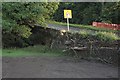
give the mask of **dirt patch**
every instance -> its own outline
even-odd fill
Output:
[[[82,60],[81,60],[77,62],[72,58],[68,57],[48,57],[43,56],[39,57],[13,57],[15,58],[7,57],[3,57],[3,73],[2,77],[5,78],[117,78],[118,76],[118,69],[117,67],[105,64],[97,63],[98,62],[93,62]]]

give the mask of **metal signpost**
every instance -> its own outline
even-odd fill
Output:
[[[70,10],[64,10],[64,18],[67,18],[67,25],[68,31],[70,31],[69,24],[69,18],[72,18],[72,11]]]

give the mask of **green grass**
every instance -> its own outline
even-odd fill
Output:
[[[3,56],[12,57],[18,57],[31,56],[63,56],[62,50],[59,50],[49,49],[45,46],[36,45],[38,46],[24,48],[18,48],[4,49],[2,51],[2,56],[5,57]]]
[[[96,37],[102,41],[106,41],[109,42],[117,40],[120,40],[120,37],[114,33],[110,32],[97,32],[96,35]]]
[[[70,24],[71,27],[75,27],[88,30],[100,31],[113,32],[117,32],[117,30],[114,30],[102,28],[98,28],[91,25],[86,25],[74,24]],[[51,21],[47,21],[47,23],[52,23],[53,24],[60,25],[67,26],[67,24],[62,22]]]
[[[120,40],[120,37],[116,34],[112,32],[101,31],[97,31],[94,33],[84,30],[81,30],[79,33],[79,34],[81,37],[82,38],[86,38],[87,39],[92,38],[92,39],[101,41],[110,42],[118,40]]]

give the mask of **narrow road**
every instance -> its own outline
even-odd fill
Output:
[[[51,28],[59,30],[67,30],[67,26],[60,25],[54,24],[48,24],[48,27]],[[70,26],[70,31],[74,32],[78,32],[82,29],[79,28]]]
[[[51,57],[41,56],[37,57],[29,56],[27,57],[13,57],[15,58],[7,57],[3,57],[3,66],[2,64],[3,69],[3,73],[2,77],[5,78],[118,78],[118,67],[113,66],[96,62],[90,61],[80,60],[82,61],[76,62],[75,62],[73,58],[65,57]]]

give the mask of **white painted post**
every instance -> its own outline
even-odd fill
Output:
[[[67,18],[67,25],[68,31],[70,31],[69,26],[69,18]]]

